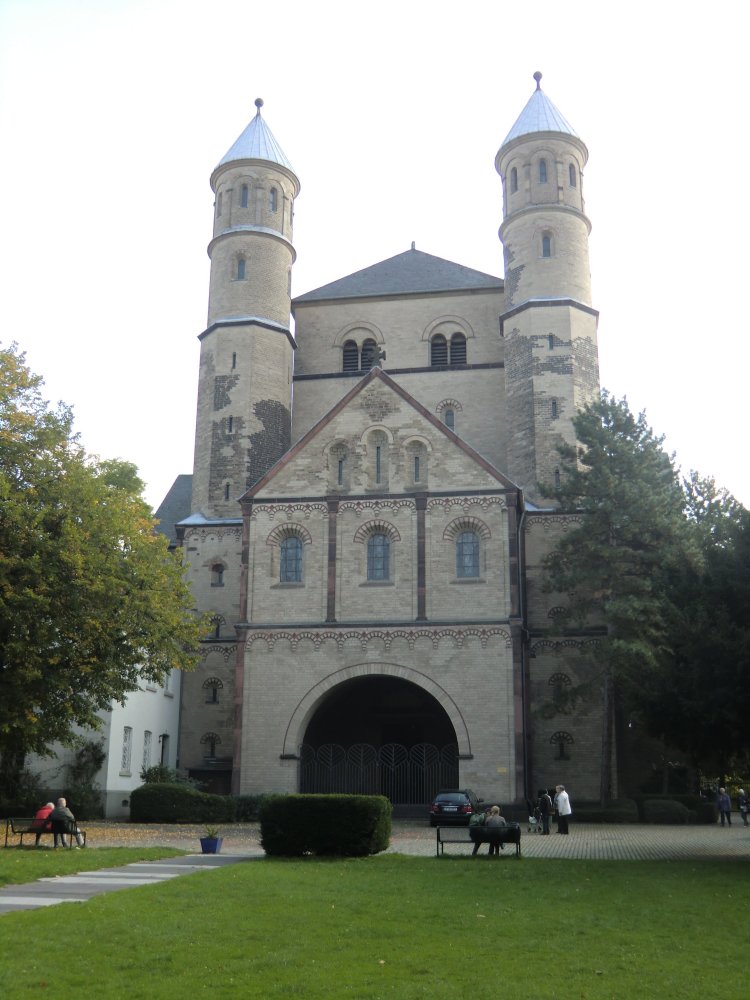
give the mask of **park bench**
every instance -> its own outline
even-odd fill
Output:
[[[69,821],[55,820],[49,828],[45,828],[48,821],[42,821],[36,820],[32,817],[11,817],[6,819],[5,845],[7,849],[11,837],[19,837],[19,846],[23,846],[23,836],[31,836],[35,837],[40,833],[42,837],[53,836],[55,832],[68,837],[68,847],[74,847],[76,824]],[[86,832],[78,828],[78,832],[82,835],[84,847],[86,843]]]
[[[474,846],[475,843],[510,843],[515,845],[517,858],[521,858],[521,829],[519,823],[509,823],[504,827],[496,827],[490,828],[481,826],[472,828],[471,831],[466,827],[459,828],[437,827],[436,856],[444,855],[444,845],[454,843]]]

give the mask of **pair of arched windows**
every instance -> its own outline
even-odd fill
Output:
[[[343,372],[368,371],[374,366],[379,353],[377,344],[374,339],[368,338],[363,341],[361,351],[356,341],[352,340],[346,341],[343,346]]]
[[[240,198],[239,203],[241,208],[249,208],[250,189],[248,184],[242,184],[240,190]],[[269,210],[274,213],[278,210],[278,192],[276,188],[272,187],[269,192]],[[219,209],[219,214],[221,214]]]
[[[430,340],[430,363],[432,367],[436,367],[460,364],[465,364],[467,359],[466,338],[463,333],[457,332],[452,334],[449,342],[444,334],[437,334]]]

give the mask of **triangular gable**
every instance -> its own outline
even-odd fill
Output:
[[[409,393],[382,370],[378,367],[374,367],[259,480],[239,499],[244,500],[251,500],[273,480],[313,440],[320,435],[331,422],[359,395],[376,380],[380,380],[440,433],[459,448],[470,460],[496,481],[500,489],[517,490],[517,486],[423,406]]]
[[[407,251],[343,277],[295,298],[293,305],[333,299],[344,299],[406,294],[430,293],[484,289],[503,291],[503,279],[412,248]]]

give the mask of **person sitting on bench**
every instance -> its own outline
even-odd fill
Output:
[[[506,827],[506,821],[502,815],[499,806],[495,805],[491,807],[489,815],[486,820],[485,826],[489,834],[489,855],[494,855],[499,857],[499,853],[503,846],[498,839],[492,837],[492,829],[499,830]]]
[[[54,803],[48,802],[35,813],[33,824],[33,829],[38,831],[35,837],[35,847],[39,847],[42,833],[47,832],[51,832],[52,828],[49,819],[50,815],[54,809]]]
[[[84,846],[85,841],[83,835],[78,829],[73,813],[67,807],[66,798],[62,797],[57,800],[56,806],[52,811],[49,817],[54,834],[54,847],[58,848],[58,837],[60,837],[63,847],[67,846],[65,839],[65,835],[62,831],[66,830],[71,836],[75,835],[78,847]]]

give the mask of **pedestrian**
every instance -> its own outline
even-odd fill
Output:
[[[738,794],[738,806],[741,817],[742,817],[744,826],[748,827],[748,811],[749,805],[747,796],[744,789],[740,788]]]
[[[726,819],[726,825],[731,826],[731,800],[724,787],[720,787],[717,799],[717,804],[719,811],[721,822],[721,826],[724,827]]]
[[[569,832],[569,820],[572,813],[572,809],[568,793],[563,785],[556,785],[555,807],[558,818],[558,833],[567,835]]]
[[[554,810],[553,802],[547,790],[543,788],[538,790],[538,795],[537,806],[542,825],[542,835],[549,835],[549,824],[550,816]]]
[[[32,825],[33,829],[37,831],[35,838],[35,847],[39,847],[42,833],[47,832],[51,832],[52,828],[49,818],[54,808],[54,803],[48,802],[35,813]]]
[[[68,832],[70,836],[75,835],[78,848],[82,847],[86,844],[83,835],[78,829],[74,815],[68,807],[65,797],[60,797],[57,802],[49,817],[54,834],[54,848],[58,848],[58,836],[61,838],[63,848],[67,846],[64,831]]]
[[[506,821],[502,815],[499,806],[493,805],[487,818],[485,825],[488,830],[489,844],[489,855],[494,855],[499,857],[499,853],[503,846],[498,839],[492,837],[493,831],[498,831],[502,828],[506,827]]]

